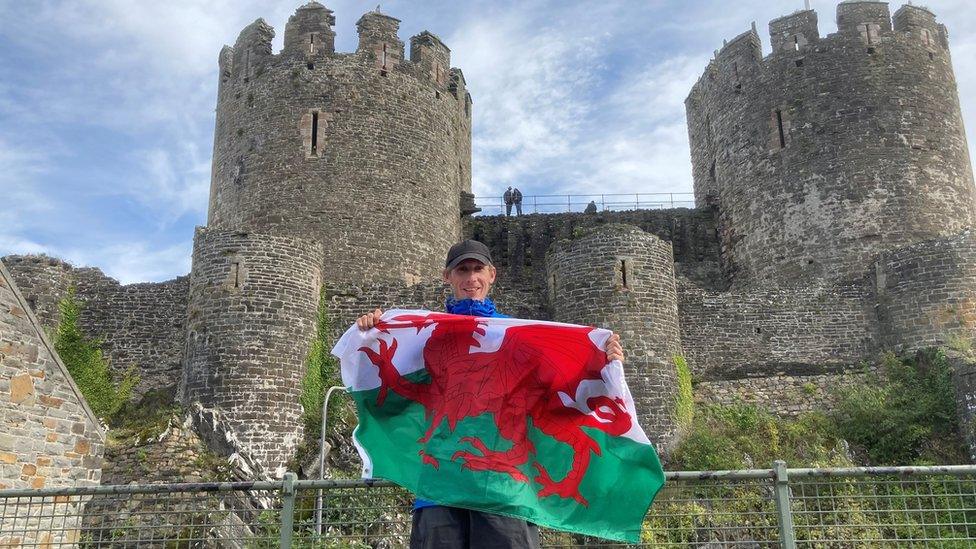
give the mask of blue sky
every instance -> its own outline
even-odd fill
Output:
[[[48,253],[81,266],[96,266],[125,283],[164,280],[189,272],[193,226],[205,225],[217,75],[217,54],[222,44],[233,43],[242,27],[261,16],[276,29],[278,51],[288,16],[304,1],[268,2],[219,0],[148,2],[132,0],[0,1],[0,253]],[[400,36],[404,40],[427,28],[451,47],[453,64],[463,70],[474,100],[474,190],[477,195],[496,195],[513,183],[527,194],[691,191],[691,178],[683,100],[716,48],[757,21],[768,54],[767,21],[803,7],[803,0],[535,1],[384,1],[381,10],[402,20]],[[927,4],[949,28],[953,57],[972,154],[976,124],[976,11],[969,0],[930,0]],[[337,51],[355,51],[355,21],[377,3],[345,1],[322,2],[336,12]],[[835,1],[813,0],[823,35],[834,31]]]

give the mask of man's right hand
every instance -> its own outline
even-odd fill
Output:
[[[356,323],[360,330],[368,330],[374,327],[379,320],[383,313],[381,309],[377,308],[372,312],[363,315],[356,319]]]

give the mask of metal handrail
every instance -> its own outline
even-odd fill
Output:
[[[592,203],[600,212],[618,209],[657,209],[683,207],[694,207],[694,194],[689,192],[651,192],[643,193],[563,194],[524,195],[521,204],[524,213],[539,213],[540,208],[565,212],[582,211]],[[483,211],[487,210],[503,212],[507,207],[502,196],[479,196],[475,198],[475,205]]]

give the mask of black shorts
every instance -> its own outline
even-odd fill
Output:
[[[537,549],[540,545],[538,526],[524,520],[472,510],[442,506],[433,506],[416,509],[413,513],[410,549]]]

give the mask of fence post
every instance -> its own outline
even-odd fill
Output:
[[[774,461],[775,481],[774,495],[778,517],[778,521],[781,545],[785,549],[796,549],[796,544],[794,534],[794,526],[792,517],[790,495],[790,490],[787,467],[785,462],[781,460]]]
[[[282,505],[281,516],[280,539],[280,549],[290,549],[292,543],[294,524],[294,514],[296,493],[294,484],[298,477],[292,472],[286,472],[282,484]]]

